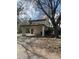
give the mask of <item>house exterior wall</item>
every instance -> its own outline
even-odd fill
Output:
[[[33,22],[31,23],[36,25],[39,24],[45,24],[45,21],[36,21],[38,22]]]
[[[33,35],[34,33],[37,37],[37,35],[41,35],[42,30],[42,26],[32,26],[29,28],[33,29]]]
[[[49,27],[50,27],[50,24],[48,19],[47,18],[44,24]]]
[[[23,34],[27,33],[27,35],[29,33],[34,35],[37,36],[44,36],[44,34],[45,26],[43,25],[39,25],[41,26],[28,26],[22,27],[22,34]],[[25,31],[28,30],[30,31],[28,33]],[[27,29],[27,28],[28,28],[29,29]],[[33,31],[32,32],[32,30],[33,30]]]
[[[47,20],[41,21],[32,22],[32,24],[36,24],[35,25],[39,24],[43,24],[49,27],[50,27],[50,24],[49,19],[45,19]]]
[[[33,34],[37,36],[37,35],[41,35],[41,33],[43,37],[44,35],[44,30],[46,30],[49,26],[50,28],[50,23],[48,17],[47,19],[39,21],[32,21],[32,22],[28,24],[26,22],[25,26],[23,23],[22,25],[24,26],[21,26],[25,28],[25,31],[28,31],[24,33],[29,33]]]

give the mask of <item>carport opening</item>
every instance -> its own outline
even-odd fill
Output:
[[[34,30],[32,29],[31,29],[31,33],[32,35]]]

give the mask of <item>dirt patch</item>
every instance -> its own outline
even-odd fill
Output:
[[[18,38],[18,42],[20,42],[24,49],[27,50],[32,54],[37,55],[35,56],[40,56],[41,58],[40,59],[61,59],[61,40],[60,39],[50,38]],[[36,58],[38,59],[40,58]]]

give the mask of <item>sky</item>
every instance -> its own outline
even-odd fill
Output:
[[[22,10],[20,17],[19,15],[20,18],[29,20],[30,17],[32,20],[35,20],[43,17],[44,15],[44,14],[41,9],[40,11],[37,7],[37,10],[36,7],[33,1],[34,0],[26,0],[26,3],[25,0],[18,0],[17,0],[17,4],[20,2],[18,1],[21,1],[22,2],[24,7],[23,12]],[[60,11],[60,4],[57,10],[58,11]],[[17,6],[17,7],[18,7],[19,6]]]
[[[19,17],[23,19],[27,19],[27,21],[30,17],[33,21],[34,20],[41,18],[44,13],[40,11],[37,9],[35,9],[35,7],[34,3],[30,2],[30,0],[27,0],[27,2],[25,2],[22,0],[17,0],[17,3],[19,3],[19,1],[23,1],[22,2],[24,5],[23,4],[24,8],[20,16]],[[17,5],[17,7],[18,7],[18,6]],[[40,14],[40,12],[41,12],[41,13]]]

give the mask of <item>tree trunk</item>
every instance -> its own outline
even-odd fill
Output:
[[[58,36],[61,35],[60,31],[61,33],[61,28],[60,30],[59,26],[54,26],[54,34],[56,38],[62,38]]]
[[[59,28],[61,27],[57,26],[59,25],[55,23],[55,20],[53,16],[50,20],[51,20],[54,30],[54,36],[57,38],[59,38],[59,30],[60,32]]]
[[[58,37],[58,32],[57,27],[54,27],[54,34],[57,39]]]

